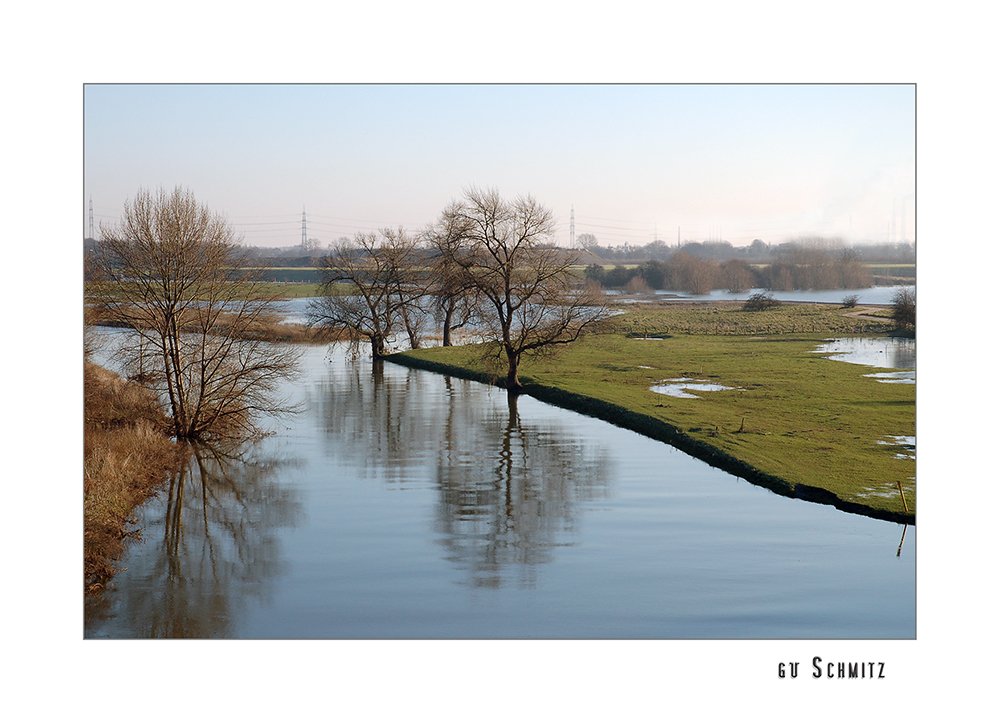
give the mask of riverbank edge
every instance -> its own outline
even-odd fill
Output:
[[[765,472],[730,454],[684,433],[681,429],[664,421],[615,404],[554,387],[535,383],[525,383],[521,392],[546,403],[593,417],[653,439],[664,442],[712,466],[783,496],[832,506],[842,511],[882,520],[916,526],[915,513],[900,513],[876,508],[842,499],[832,492],[820,487],[795,483]],[[457,366],[410,356],[406,351],[387,356],[386,360],[399,365],[470,380],[505,389],[504,382],[484,373]]]
[[[179,468],[185,450],[165,432],[163,415],[139,386],[125,380],[109,369],[85,360],[84,373],[83,542],[83,576],[85,597],[101,593],[121,569],[120,562],[129,541],[142,535],[135,522],[135,510],[160,492],[173,472]],[[106,405],[110,397],[114,407],[129,393],[139,396],[128,409],[108,409]],[[95,498],[103,499],[101,503],[93,502]],[[101,505],[95,515],[95,504]]]

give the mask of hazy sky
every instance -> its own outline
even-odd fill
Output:
[[[95,226],[119,217],[123,203],[141,188],[187,186],[200,201],[225,214],[251,245],[285,246],[300,243],[303,208],[309,236],[325,244],[358,231],[400,225],[415,230],[434,220],[444,206],[470,186],[495,187],[507,196],[529,193],[552,210],[558,220],[557,243],[569,244],[571,207],[575,212],[575,234],[593,233],[602,245],[645,244],[657,237],[670,243],[682,240],[724,239],[741,246],[759,238],[772,243],[803,235],[839,236],[850,242],[913,239],[914,231],[915,155],[915,88],[911,85],[86,85],[84,92],[84,194],[93,203]],[[89,209],[83,209],[84,236],[89,233]]]

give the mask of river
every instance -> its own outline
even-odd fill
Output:
[[[204,638],[513,638],[736,639],[809,638],[915,638],[915,528],[844,513],[831,507],[781,497],[654,441],[595,419],[475,383],[393,365],[349,360],[342,347],[304,347],[303,376],[285,390],[304,407],[293,417],[270,421],[274,434],[234,455],[204,453],[138,512],[142,538],[131,544],[110,587],[84,604],[87,638],[199,637]]]
[[[772,291],[760,288],[734,293],[719,289],[703,295],[694,295],[681,292],[667,291],[657,291],[656,295],[666,298],[674,298],[698,301],[745,301],[753,294],[759,293],[768,294],[776,300],[791,303],[818,303],[841,304],[847,296],[857,296],[856,303],[862,305],[892,305],[895,294],[902,290],[916,291],[914,285],[908,286],[876,286],[859,289],[805,290]]]
[[[659,291],[655,294],[665,299],[670,298],[704,301],[745,301],[751,294],[758,293],[771,294],[777,301],[808,303],[831,303],[840,304],[848,296],[858,296],[857,303],[863,305],[891,305],[895,294],[904,289],[915,291],[915,286],[875,286],[862,289],[770,291],[763,289],[753,289],[743,292],[733,293],[723,290],[715,290],[705,295],[691,295],[680,292],[666,291]],[[308,306],[312,299],[308,297],[286,299],[280,307],[289,323],[306,323]],[[621,292],[609,291],[608,295],[614,300],[622,296]],[[635,301],[635,298],[624,297],[623,301]]]

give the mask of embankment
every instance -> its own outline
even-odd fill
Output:
[[[155,493],[176,465],[180,448],[167,436],[164,418],[148,390],[123,380],[112,372],[89,362],[84,364],[84,589],[89,593],[99,591],[116,573],[116,561],[122,554],[125,542],[134,532],[129,530],[134,508]]]
[[[793,483],[762,471],[726,452],[688,435],[672,424],[609,402],[545,385],[529,383],[522,388],[522,392],[547,403],[594,417],[669,444],[706,463],[784,496],[830,505],[846,512],[894,522],[915,525],[915,514],[889,511],[842,499],[832,492],[816,486]],[[504,382],[484,373],[458,366],[428,360],[401,353],[386,358],[390,361],[401,365],[502,387]]]

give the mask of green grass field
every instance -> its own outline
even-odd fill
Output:
[[[606,330],[630,336],[655,336],[669,334],[728,335],[761,335],[799,333],[837,334],[852,335],[889,333],[894,327],[890,318],[883,321],[846,316],[846,312],[876,315],[881,307],[867,309],[864,305],[848,310],[835,305],[815,304],[782,304],[764,311],[746,312],[742,310],[743,302],[706,302],[689,304],[665,304],[661,306],[636,309],[610,319],[606,326]]]
[[[873,368],[823,358],[811,352],[822,340],[833,335],[886,333],[890,323],[843,318],[842,310],[804,305],[754,313],[693,307],[635,311],[616,317],[604,330],[550,356],[528,360],[522,365],[520,379],[534,395],[531,386],[597,401],[599,406],[626,410],[632,428],[646,429],[655,437],[657,427],[672,428],[701,448],[718,451],[789,484],[784,493],[816,499],[808,488],[825,490],[850,509],[888,513],[908,520],[915,511],[915,460],[890,438],[915,435],[915,385],[887,384],[863,376]],[[474,346],[417,350],[406,355],[471,371],[482,370]],[[669,397],[649,390],[660,381],[688,377],[730,387],[728,391],[696,392],[700,399]],[[900,496],[899,485],[906,496],[907,513]]]

